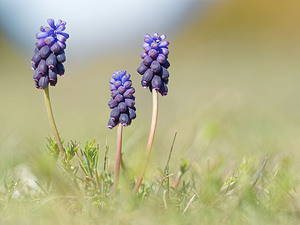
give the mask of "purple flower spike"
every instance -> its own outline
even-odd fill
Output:
[[[132,83],[130,79],[130,74],[125,71],[116,71],[112,76],[112,77],[109,81],[111,85],[110,87],[111,93],[111,98],[108,104],[109,108],[112,109],[108,123],[108,128],[112,129],[120,123],[124,126],[130,125],[132,120],[136,118],[135,107],[134,108],[135,103],[133,94],[135,93],[135,89],[132,87]]]
[[[167,86],[169,79],[169,73],[167,69],[170,65],[168,58],[169,52],[168,48],[169,42],[165,40],[167,35],[159,35],[158,33],[154,33],[154,35],[152,36],[148,34],[145,35],[144,40],[143,46],[144,52],[140,55],[143,60],[137,70],[139,74],[143,75],[141,82],[141,84],[144,88],[149,87],[150,90],[155,89],[163,96],[167,95],[168,90]]]
[[[37,40],[35,44],[36,48],[33,56],[31,60],[32,66],[33,71],[34,69],[33,77],[35,84],[36,88],[42,89],[47,88],[49,84],[55,86],[57,82],[57,75],[63,75],[65,71],[64,67],[62,63],[66,61],[66,58],[64,50],[66,47],[66,41],[69,37],[68,33],[63,32],[66,27],[66,22],[58,19],[57,23],[52,19],[48,19],[47,22],[49,26],[41,26],[40,31],[36,35]]]

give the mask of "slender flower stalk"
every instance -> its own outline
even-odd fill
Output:
[[[149,135],[147,147],[146,153],[147,151],[147,155],[150,155],[151,150],[154,138],[156,127],[158,115],[158,91],[156,90],[155,89],[152,93],[153,101],[152,118],[150,130]]]
[[[118,126],[117,137],[117,149],[115,165],[114,180],[114,194],[115,192],[116,194],[119,181],[119,173],[121,161],[122,153],[122,131],[123,126],[120,122]]]
[[[55,139],[62,157],[64,157],[65,151],[62,145],[57,128],[53,115],[50,99],[49,92],[49,90],[47,86],[44,90],[44,95],[46,107],[47,110],[50,123],[51,126],[54,134]]]
[[[139,177],[137,182],[134,187],[133,192],[135,194],[136,194],[141,184],[150,159],[151,151],[154,139],[157,121],[158,115],[158,91],[156,90],[155,89],[152,93],[153,99],[152,118],[150,130],[149,134],[147,147],[146,152],[145,163],[144,163],[142,171]]]
[[[168,58],[169,52],[168,47],[169,43],[166,39],[166,35],[160,35],[155,32],[153,36],[145,34],[143,46],[144,52],[140,55],[143,60],[140,65],[137,69],[137,72],[143,76],[141,82],[142,87],[146,88],[148,87],[152,93],[153,97],[152,119],[146,151],[145,161],[143,165],[143,168],[138,180],[133,189],[133,193],[136,194],[141,184],[146,171],[150,156],[155,133],[157,121],[158,111],[158,92],[163,96],[167,96],[168,90],[167,85],[169,81],[169,74],[168,69],[170,65]]]
[[[114,175],[114,193],[116,193],[118,189],[119,175],[121,160],[122,152],[121,154],[122,146],[122,130],[123,126],[128,126],[131,124],[132,120],[136,118],[135,107],[134,108],[135,102],[135,98],[134,96],[135,90],[132,86],[132,82],[130,79],[130,74],[125,71],[116,71],[112,76],[109,82],[111,83],[110,89],[111,91],[111,98],[108,104],[109,108],[112,109],[108,123],[108,128],[112,129],[118,125],[117,144],[117,148],[115,168]]]

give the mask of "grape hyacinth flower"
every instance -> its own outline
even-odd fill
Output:
[[[64,32],[67,23],[59,19],[56,24],[52,18],[47,20],[49,26],[40,26],[40,32],[36,34],[37,41],[35,42],[36,47],[34,51],[34,54],[31,60],[32,66],[33,71],[34,69],[33,78],[36,88],[44,89],[49,85],[55,86],[57,82],[57,75],[63,75],[65,71],[64,67],[62,63],[65,62],[66,58],[64,50],[66,47],[66,41],[70,36]]]
[[[148,87],[152,93],[153,100],[151,125],[147,144],[145,161],[142,167],[142,171],[134,187],[133,192],[135,194],[137,193],[141,184],[149,161],[155,133],[158,115],[158,92],[163,96],[167,95],[168,91],[167,85],[169,80],[169,74],[168,69],[170,65],[169,61],[167,60],[169,52],[168,48],[169,42],[165,40],[167,35],[159,35],[158,33],[154,33],[153,37],[148,34],[144,35],[144,41],[143,46],[144,52],[140,55],[143,60],[137,70],[139,74],[143,75],[141,83],[144,88]]]
[[[135,98],[133,95],[135,93],[135,89],[132,86],[132,82],[130,79],[130,74],[125,71],[116,71],[112,76],[110,80],[111,88],[110,86],[111,94],[111,98],[108,104],[109,108],[112,109],[108,123],[108,128],[112,129],[113,128],[118,125],[117,138],[117,149],[115,166],[114,175],[114,193],[116,193],[118,188],[119,174],[122,152],[121,154],[122,148],[122,130],[123,126],[127,126],[130,125],[132,120],[136,118]]]
[[[141,84],[144,88],[149,87],[150,90],[154,89],[158,91],[162,96],[167,95],[168,91],[167,85],[169,80],[169,73],[167,69],[169,68],[170,64],[167,59],[168,59],[169,50],[168,49],[169,42],[165,40],[167,35],[158,35],[158,33],[154,33],[153,37],[148,34],[145,34],[143,47],[144,51],[141,55],[141,57],[143,60],[137,70],[139,74],[143,75],[142,79]]]
[[[135,97],[132,95],[135,93],[135,89],[132,86],[132,82],[130,79],[130,74],[125,71],[116,71],[112,76],[110,80],[111,86],[110,88],[111,92],[111,98],[108,104],[109,108],[112,109],[108,123],[108,127],[111,129],[115,127],[119,123],[125,126],[130,125],[132,120],[136,118],[135,107],[134,108],[135,102]]]
[[[45,101],[49,119],[54,135],[58,148],[62,156],[64,156],[65,152],[61,142],[57,128],[55,122],[52,110],[48,87],[50,82],[50,86],[55,86],[57,82],[57,75],[63,75],[65,71],[64,67],[62,63],[65,62],[66,58],[64,50],[66,47],[66,41],[69,37],[68,33],[63,32],[66,27],[66,21],[58,20],[56,24],[52,18],[47,20],[49,26],[40,26],[40,32],[35,35],[37,39],[36,44],[35,42],[36,47],[34,51],[34,54],[31,60],[33,72],[33,79],[35,83],[36,88],[43,89],[44,93]]]

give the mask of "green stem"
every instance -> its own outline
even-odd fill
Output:
[[[146,152],[146,156],[144,165],[141,173],[139,177],[137,182],[134,187],[133,192],[135,194],[137,193],[141,184],[146,171],[147,167],[150,157],[152,147],[155,133],[158,115],[158,91],[153,89],[152,92],[153,102],[152,100],[153,105],[152,112],[152,119],[151,124],[148,141]]]
[[[62,145],[57,128],[55,122],[53,115],[50,99],[49,92],[49,90],[47,86],[44,90],[44,94],[45,102],[49,119],[50,123],[51,126],[54,133],[54,136],[59,149],[62,156],[64,157],[65,151]]]
[[[117,133],[117,149],[115,165],[114,178],[114,193],[116,193],[118,188],[119,176],[120,166],[121,162],[122,140],[122,129],[123,127],[121,123],[119,123]]]

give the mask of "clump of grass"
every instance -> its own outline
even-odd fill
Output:
[[[52,173],[58,173],[49,180],[42,176],[37,176],[36,182],[38,186],[35,191],[30,194],[21,191],[25,185],[22,181],[22,177],[13,179],[9,176],[2,176],[0,191],[1,221],[20,221],[22,216],[27,213],[27,221],[41,221],[46,219],[50,221],[80,224],[85,221],[89,224],[97,222],[109,224],[121,223],[128,224],[137,224],[141,223],[180,224],[184,223],[198,224],[200,220],[202,224],[282,224],[288,221],[295,222],[299,220],[298,200],[295,192],[299,181],[297,175],[293,173],[293,164],[288,158],[278,159],[267,158],[257,161],[252,158],[245,158],[236,166],[232,166],[226,159],[218,158],[208,161],[192,161],[185,159],[175,163],[171,157],[172,150],[166,160],[166,164],[158,169],[159,176],[150,180],[144,179],[136,196],[131,194],[129,189],[128,194],[113,195],[113,174],[107,169],[107,147],[100,148],[94,140],[87,142],[82,146],[78,143],[72,141],[66,145],[66,155],[62,157],[54,140],[49,139],[47,151],[57,166],[51,168]],[[19,212],[19,217],[9,218],[13,210]],[[134,181],[134,177],[129,177],[129,183]],[[98,164],[101,155],[102,165]],[[58,183],[66,188],[60,189]],[[170,165],[176,169],[170,170]],[[45,215],[41,219],[40,215]],[[30,206],[30,210],[26,206]]]
[[[70,182],[70,186],[75,187],[77,193],[84,193],[84,195],[88,196],[98,202],[98,199],[105,198],[111,194],[111,188],[113,184],[113,180],[111,174],[107,172],[106,164],[107,158],[107,152],[105,152],[104,159],[104,166],[103,171],[99,171],[98,163],[99,153],[99,145],[96,145],[94,140],[86,143],[83,148],[79,145],[81,144],[72,141],[67,145],[66,150],[65,156],[61,157],[58,153],[58,149],[56,143],[51,139],[49,139],[49,143],[47,149],[50,154],[55,157],[57,164],[65,178]]]

